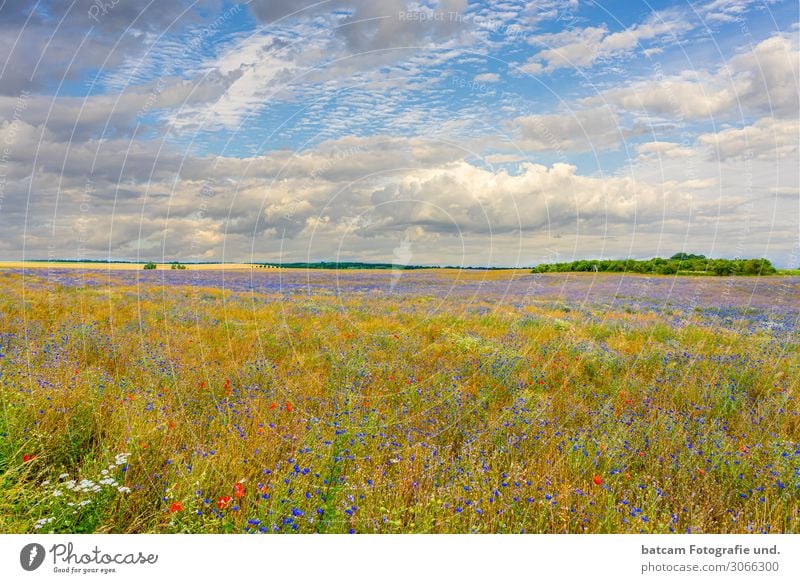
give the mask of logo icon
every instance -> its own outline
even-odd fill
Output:
[[[20,563],[23,569],[27,571],[33,571],[40,567],[45,558],[45,550],[43,546],[37,543],[30,543],[23,547],[20,553]]]

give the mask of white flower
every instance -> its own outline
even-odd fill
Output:
[[[117,488],[118,492],[123,493],[130,493],[131,491],[132,490],[128,487],[125,486],[121,486]]]
[[[65,473],[64,473],[60,475],[59,475],[58,479],[64,479],[69,477],[69,474]]]
[[[61,491],[56,489],[57,490],[53,490],[52,495],[55,497],[61,496],[62,494],[62,492]]]
[[[86,491],[95,490],[96,487],[99,491],[99,487],[92,481],[87,479],[83,479],[77,486],[77,491]]]
[[[43,482],[42,482],[41,486],[44,487],[50,484],[50,482],[51,481],[47,480]]]
[[[36,529],[40,529],[47,524],[53,521],[55,519],[52,517],[47,517],[49,518],[45,518],[37,520],[33,527]]]

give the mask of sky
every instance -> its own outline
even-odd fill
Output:
[[[685,251],[715,257],[767,257],[780,267],[800,267],[800,6],[796,0],[545,1],[255,0],[248,3],[109,0],[40,1],[0,0],[0,259],[78,259],[256,262],[339,260],[435,265],[522,266],[581,258],[647,258]]]

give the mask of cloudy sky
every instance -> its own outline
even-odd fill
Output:
[[[717,257],[765,256],[782,266],[797,266],[800,235],[800,15],[797,0],[543,1],[257,0],[241,4],[212,0],[169,2],[121,0],[0,1],[0,259],[93,258],[200,261],[353,260],[422,264],[521,265],[583,257],[651,257],[685,250]]]

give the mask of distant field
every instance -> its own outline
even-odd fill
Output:
[[[0,261],[0,269],[19,269],[23,268],[32,270],[53,269],[75,269],[111,271],[134,271],[143,270],[144,264],[126,263],[67,262],[25,261]],[[184,264],[187,270],[213,270],[250,269],[254,267],[250,264],[230,263],[223,264],[214,263],[212,264]],[[157,270],[171,270],[171,263],[157,264]]]
[[[800,349],[800,276],[749,278],[638,276],[618,274],[532,274],[527,271],[361,271],[226,269],[142,270],[140,266],[56,269],[4,264],[0,284],[0,532],[554,532],[800,532]]]

